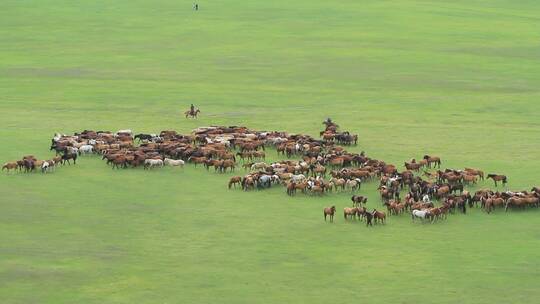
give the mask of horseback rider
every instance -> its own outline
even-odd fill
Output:
[[[190,115],[195,115],[195,108],[193,104],[191,104],[190,109]]]

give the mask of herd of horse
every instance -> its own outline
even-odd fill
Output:
[[[215,126],[198,128],[189,134],[180,134],[173,130],[162,131],[158,134],[134,133],[130,130],[120,130],[116,132],[87,130],[71,135],[55,134],[51,141],[50,150],[57,154],[47,160],[38,160],[32,155],[25,156],[21,160],[5,163],[1,170],[16,170],[29,173],[39,169],[44,173],[53,171],[58,164],[76,163],[78,157],[87,154],[99,154],[113,169],[142,167],[148,169],[170,166],[183,167],[186,162],[202,166],[217,173],[235,172],[240,166],[249,173],[230,177],[228,184],[229,189],[237,187],[245,191],[281,186],[290,197],[300,193],[321,197],[331,192],[351,191],[353,206],[344,208],[345,220],[365,219],[368,226],[374,223],[385,223],[387,215],[397,216],[408,212],[413,220],[418,219],[433,221],[447,218],[447,214],[460,210],[466,213],[466,207],[480,206],[488,214],[498,209],[540,207],[540,190],[536,187],[529,191],[502,192],[485,189],[470,193],[466,189],[467,185],[476,184],[479,180],[492,179],[497,188],[499,183],[507,185],[507,176],[499,174],[485,174],[482,170],[471,168],[441,170],[441,157],[426,154],[419,160],[414,159],[404,162],[404,170],[398,170],[398,166],[367,156],[364,152],[354,153],[346,151],[344,146],[358,144],[358,136],[347,131],[339,132],[339,126],[329,119],[323,122],[325,127],[318,138],[303,134],[293,134],[277,131],[259,131],[240,126]],[[383,208],[387,208],[386,212],[379,210],[368,211],[366,207],[367,197],[355,195],[361,188],[362,183],[379,180],[378,189]],[[266,163],[267,148],[272,148],[288,159]],[[325,221],[328,215],[333,222],[335,207],[324,208]],[[440,202],[438,207],[433,202]]]
[[[33,155],[29,155],[23,156],[20,160],[9,162],[4,163],[1,170],[6,170],[8,173],[13,170],[13,171],[29,173],[37,171],[44,173],[52,172],[55,171],[58,165],[63,165],[66,163],[71,164],[71,160],[75,165],[77,158],[77,154],[69,153],[65,153],[60,156],[57,155],[47,160],[39,160]]]

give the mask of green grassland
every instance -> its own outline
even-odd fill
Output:
[[[133,129],[136,133],[172,129],[187,133],[195,127],[209,125],[244,125],[257,130],[281,130],[318,135],[323,118],[330,117],[347,130],[360,135],[359,145],[349,149],[397,164],[426,153],[442,156],[445,167],[475,167],[509,176],[509,188],[520,189],[539,184],[540,47],[538,1],[281,1],[200,1],[201,11],[192,11],[192,1],[27,1],[3,0],[0,13],[0,162],[18,159],[26,153],[49,159],[49,141],[54,132],[70,133],[87,129],[102,130]],[[0,174],[0,303],[510,303],[539,303],[540,211],[482,213],[479,209],[435,224],[411,223],[409,216],[391,217],[386,225],[367,229],[362,223],[346,223],[339,215],[333,225],[323,223],[322,207],[336,204],[338,211],[349,204],[350,193],[332,194],[322,198],[302,196],[287,197],[283,188],[249,192],[226,190],[227,175],[192,167],[145,171],[141,169],[112,170],[96,156],[87,156],[76,166],[60,167],[54,174]],[[381,208],[373,183],[363,186],[361,193],[370,196],[369,208]],[[180,115],[193,102],[203,110],[198,120],[186,120]],[[486,182],[476,188],[493,186]]]

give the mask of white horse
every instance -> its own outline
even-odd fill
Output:
[[[50,165],[48,161],[44,161],[41,166],[42,173],[46,173],[49,170],[50,166]]]
[[[117,137],[120,134],[127,134],[132,135],[133,133],[131,129],[126,129],[124,130],[118,130],[116,133]]]
[[[414,222],[415,218],[420,218],[422,221],[426,219],[430,215],[429,211],[424,209],[425,210],[413,210],[412,213],[412,219]]]
[[[176,160],[168,158],[165,158],[164,160],[164,164],[170,166],[179,166],[183,167],[185,163],[183,160]]]
[[[251,169],[252,171],[260,169],[266,169],[268,165],[266,163],[262,162],[257,162],[259,163],[254,163],[251,167]]]
[[[303,174],[299,174],[297,175],[293,175],[292,174],[291,179],[294,183],[298,183],[303,181],[307,179],[306,178]]]
[[[361,180],[359,178],[355,178],[357,179],[347,180],[346,185],[346,187],[351,189],[351,192],[353,192],[360,189],[361,184]]]
[[[159,159],[146,159],[144,163],[144,169],[158,167],[163,167],[163,164],[164,166],[163,160]]]
[[[75,154],[78,153],[78,148],[69,146],[67,146],[66,149],[67,153],[71,154]]]
[[[83,145],[78,149],[79,155],[88,154],[93,152],[94,147],[91,145]]]

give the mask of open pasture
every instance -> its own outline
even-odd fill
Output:
[[[86,129],[115,130],[132,127],[135,133],[175,130],[185,134],[202,125],[244,125],[257,130],[281,130],[318,136],[322,120],[329,116],[345,129],[359,134],[358,145],[346,149],[397,164],[429,154],[443,157],[443,168],[471,167],[508,175],[508,189],[522,190],[539,184],[539,77],[537,15],[540,5],[533,1],[453,1],[339,1],[236,1],[201,3],[198,13],[191,10],[192,3],[165,0],[151,2],[127,1],[75,3],[71,1],[4,1],[0,16],[0,159],[3,163],[32,153],[39,159],[51,159],[50,138],[55,132],[70,133]],[[540,293],[537,282],[540,252],[540,211],[534,210],[485,213],[477,209],[431,224],[412,223],[409,216],[389,216],[387,224],[366,228],[363,223],[345,222],[340,212],[350,205],[350,191],[318,197],[299,195],[288,197],[282,187],[259,191],[227,190],[227,180],[236,173],[217,174],[188,164],[181,168],[111,170],[99,156],[80,156],[75,167],[66,165],[51,174],[0,173],[0,298],[2,303],[270,303],[282,302],[343,303],[354,301],[376,303],[536,303]],[[376,182],[370,182],[357,193],[369,196],[369,208],[380,208]],[[322,209],[335,204],[338,211],[334,224],[323,222]],[[192,101],[202,110],[197,119],[184,119],[184,112]],[[495,188],[490,180],[469,189]],[[273,149],[267,153],[267,162],[280,159]]]

